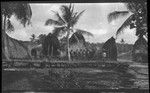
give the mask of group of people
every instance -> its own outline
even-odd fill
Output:
[[[77,49],[76,51],[71,50],[70,53],[71,59],[74,60],[91,60],[95,59],[94,56],[95,58],[95,54],[96,50],[92,49],[79,49],[81,50]]]

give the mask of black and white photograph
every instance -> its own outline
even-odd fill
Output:
[[[149,90],[148,54],[147,8],[147,2],[141,0],[141,2],[101,2],[93,3],[49,2],[27,2],[17,1],[1,2],[1,30],[2,68],[2,93],[50,93],[54,90],[59,92],[64,91],[63,93],[68,93],[67,90],[73,91],[80,90],[108,90],[112,93],[111,90],[133,90],[131,89],[140,90]],[[127,92],[120,92],[123,93],[129,93]],[[143,93],[149,93],[148,91]]]

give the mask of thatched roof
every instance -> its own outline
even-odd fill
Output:
[[[112,37],[109,39],[104,43],[102,48],[105,49],[109,48],[110,47],[114,44],[116,44],[115,39]]]
[[[147,55],[148,49],[148,44],[146,40],[142,37],[138,38],[138,39],[133,46],[133,53],[146,53]]]
[[[78,49],[78,50],[87,48],[84,46],[86,46],[85,43],[85,39],[83,35],[79,33],[75,32],[71,37],[69,40],[70,48],[70,50],[74,50],[73,51]],[[67,37],[65,37],[61,39],[61,45],[62,47],[60,48],[64,48],[61,50],[67,50]]]
[[[30,57],[27,46],[22,42],[24,41],[20,41],[12,38],[6,34],[6,37],[8,45],[8,51],[11,59],[19,59],[30,58]]]
[[[112,60],[117,60],[117,49],[115,40],[112,36],[111,38],[107,40],[104,44],[102,48],[102,51],[105,51],[107,54],[107,58],[111,59]]]
[[[70,50],[77,51],[75,50],[86,49],[85,44],[85,39],[83,35],[79,33],[75,32],[71,37],[69,40],[70,48]],[[63,43],[62,45],[66,51],[67,47],[67,38],[65,37],[60,41]]]
[[[138,39],[133,46],[132,57],[133,55],[132,59],[133,57],[133,61],[139,61],[148,62],[148,44],[146,40],[142,37],[139,37]]]
[[[85,39],[83,35],[79,33],[75,32],[71,37],[69,40],[70,44],[74,44],[79,42],[77,41],[84,43],[85,43]]]
[[[133,48],[137,49],[143,46],[143,47],[147,48],[148,47],[148,43],[147,42],[143,37],[139,37],[138,39],[133,46]]]

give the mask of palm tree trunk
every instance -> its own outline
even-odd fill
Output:
[[[69,41],[69,37],[70,31],[68,31],[67,36],[67,46],[68,58],[69,62],[71,60],[70,53]]]
[[[49,54],[50,50],[50,45],[48,45],[48,53],[47,51],[48,58],[50,56],[50,52]]]
[[[6,33],[6,15],[4,15],[4,21],[3,25],[4,23],[3,27],[4,25],[2,32],[2,36],[3,40],[2,38],[3,41],[1,41],[5,43],[3,43],[4,45],[3,44],[4,48],[3,46],[4,49],[4,54],[7,60],[10,60],[9,56],[8,47]]]
[[[53,46],[52,44],[51,51],[51,57],[53,57]]]

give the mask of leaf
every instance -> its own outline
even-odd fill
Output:
[[[136,11],[136,3],[127,3],[125,4],[127,8],[127,9],[133,13],[137,12]]]
[[[57,16],[58,20],[61,24],[65,24],[66,22],[59,14],[59,13],[52,10],[53,13],[54,11],[56,18]]]
[[[26,24],[28,25],[32,22],[30,22],[32,14],[31,8],[29,4],[27,3],[19,3],[9,2],[5,2],[3,3],[1,9],[2,7],[2,12],[3,16],[4,14],[8,17],[6,18],[9,18],[13,15],[15,15],[16,19],[20,21],[21,25],[22,23],[25,28]]]
[[[71,10],[72,15],[74,11],[74,5],[72,5]]]
[[[47,19],[45,23],[45,25],[52,25],[61,26],[63,24],[58,21],[51,19]]]
[[[85,11],[84,9],[83,11],[79,13],[75,13],[74,15],[72,24],[75,25],[78,21],[79,19]]]
[[[14,26],[12,25],[10,20],[8,18],[7,23],[7,29],[9,32],[14,31]]]
[[[111,13],[110,13],[107,18],[108,18],[108,22],[112,22],[110,21],[115,20],[119,17],[125,16],[129,14],[129,12],[127,11],[115,11]]]
[[[53,31],[53,35],[54,34],[57,36],[61,35],[59,34],[64,35],[62,34],[66,33],[66,31],[65,29],[64,31],[65,27],[55,27]]]
[[[133,14],[128,18],[127,19],[121,26],[117,31],[116,35],[119,35],[123,30],[125,28],[130,25],[130,24],[132,20],[132,17],[133,19],[135,15]]]
[[[84,35],[91,36],[93,37],[93,34],[87,31],[79,29],[75,29],[77,33],[80,33]]]
[[[69,6],[62,5],[60,9],[61,9],[63,19],[68,23],[70,22],[72,15],[71,11],[69,7]]]
[[[31,22],[30,21],[32,14],[31,8],[29,4],[25,3],[17,3],[16,6],[13,7],[15,7],[13,12],[15,16],[17,19],[18,20],[22,23],[20,24],[23,24],[24,28],[26,26],[26,22],[28,26]]]

